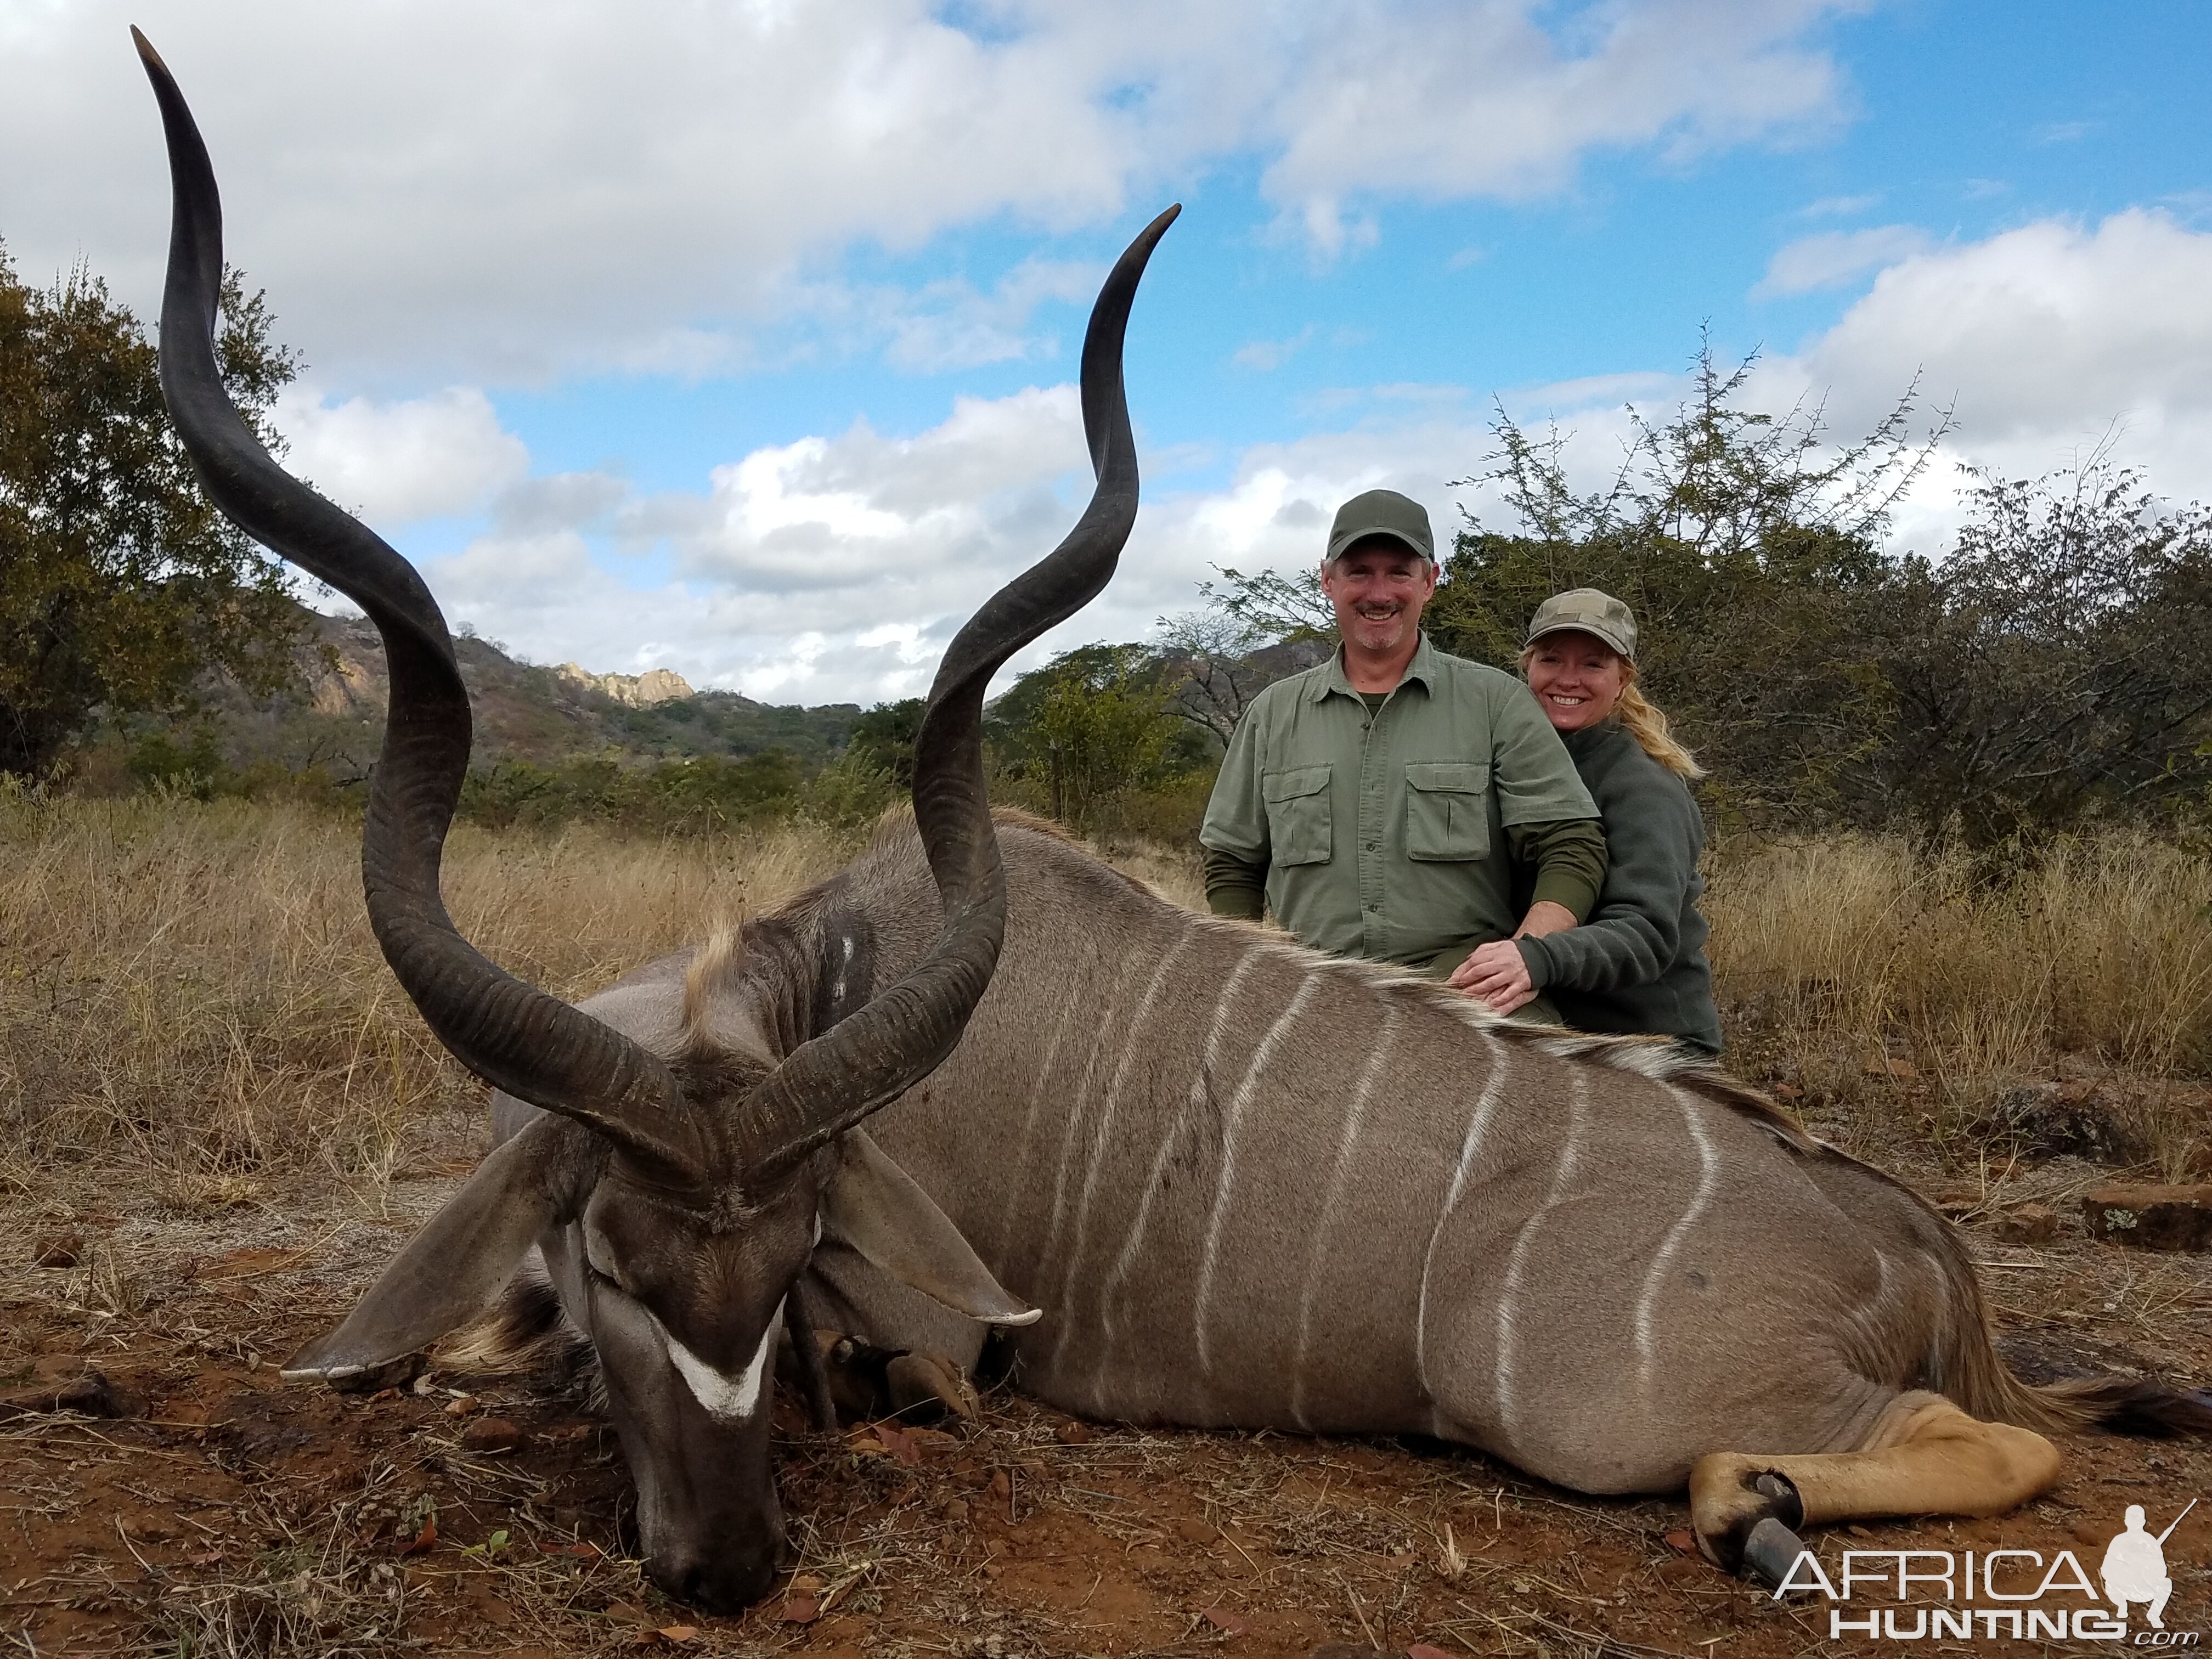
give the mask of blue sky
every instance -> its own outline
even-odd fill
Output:
[[[1169,199],[1187,204],[1147,277],[1130,333],[1129,388],[1146,459],[1146,507],[1115,587],[1037,651],[1142,634],[1218,564],[1308,563],[1336,500],[1380,483],[1414,493],[1449,530],[1497,399],[1524,420],[1558,416],[1592,476],[1617,445],[1625,401],[1666,408],[1704,325],[1724,354],[1762,350],[1761,398],[1826,398],[1840,432],[1875,418],[1915,374],[1959,425],[1897,523],[1901,539],[1936,550],[1957,516],[1955,463],[2039,472],[2105,442],[2177,497],[2212,490],[2212,120],[2197,83],[2212,53],[2212,9],[2198,5],[1821,4],[1819,0],[1620,0],[1603,5],[1224,0],[1212,6],[781,0],[654,10],[406,0],[335,9],[179,0],[136,11],[192,98],[225,185],[231,246],[311,365],[283,413],[297,465],[420,562],[451,615],[532,658],[633,672],[654,665],[775,701],[874,700],[920,690],[940,644],[981,591],[1057,540],[1084,492],[1070,377],[1091,291],[1121,243]],[[0,237],[33,279],[83,257],[150,314],[166,216],[156,131],[118,5],[0,0]]]

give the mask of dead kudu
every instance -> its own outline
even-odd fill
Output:
[[[677,1595],[731,1607],[767,1587],[781,1531],[766,1455],[765,1375],[778,1316],[972,1364],[990,1324],[1015,1346],[1024,1387],[1066,1410],[1148,1423],[1436,1434],[1588,1492],[1690,1491],[1697,1537],[1717,1562],[1786,1568],[1800,1524],[1884,1514],[1997,1512],[2045,1488],[2058,1466],[2045,1433],[2102,1422],[2151,1431],[2212,1430],[2205,1398],[2125,1382],[2023,1386],[1993,1352],[1968,1257],[1948,1225],[1898,1183],[1820,1144],[1725,1074],[1652,1045],[1498,1023],[1443,989],[1176,908],[1045,830],[986,818],[975,736],[981,689],[997,662],[1102,586],[1134,510],[1135,477],[1117,372],[1121,324],[1158,221],[1109,277],[1084,353],[1084,404],[1100,490],[1067,544],[986,605],[947,653],[919,745],[915,824],[891,827],[847,871],[745,929],[734,947],[670,957],[572,1010],[498,973],[454,934],[436,897],[437,854],[466,758],[467,710],[441,619],[405,562],[269,463],[220,397],[209,341],[219,255],[213,178],[181,100],[152,55],[179,193],[161,356],[172,407],[217,501],[252,533],[357,598],[386,635],[393,708],[363,842],[369,908],[392,967],[442,1041],[495,1087],[496,1150],[336,1333],[293,1361],[292,1374],[334,1377],[403,1356],[469,1321],[537,1248],[567,1338],[592,1345],[634,1477],[652,1570]],[[514,1323],[548,1302],[517,1279]]]

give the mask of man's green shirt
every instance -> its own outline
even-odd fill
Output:
[[[1528,826],[1599,817],[1566,750],[1524,685],[1515,677],[1436,651],[1425,635],[1400,685],[1372,713],[1343,674],[1340,655],[1266,689],[1248,709],[1230,744],[1200,833],[1204,847],[1266,870],[1267,906],[1301,942],[1334,954],[1425,964],[1449,946],[1510,936],[1517,925],[1510,833]],[[1595,897],[1595,878],[1569,908],[1581,915]]]

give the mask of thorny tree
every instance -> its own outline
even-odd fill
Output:
[[[70,742],[98,711],[172,711],[189,702],[195,683],[210,667],[228,674],[251,694],[268,694],[294,681],[301,619],[279,565],[215,513],[203,495],[161,405],[154,348],[131,312],[112,299],[103,282],[81,267],[46,290],[25,285],[0,251],[0,771],[45,779],[63,762]],[[232,395],[267,439],[267,410],[299,363],[270,337],[271,318],[259,293],[248,298],[234,274],[224,282],[221,367]]]

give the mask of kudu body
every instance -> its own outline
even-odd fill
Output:
[[[1042,1317],[1012,1331],[1023,1389],[1073,1413],[1150,1424],[1425,1434],[1475,1446],[1557,1484],[1594,1493],[1692,1492],[1700,1543],[1731,1567],[1767,1520],[1765,1571],[1793,1559],[1797,1522],[1885,1513],[1996,1513],[2049,1485],[2058,1455],[2040,1432],[2114,1418],[2151,1431],[2212,1428],[2203,1400],[2130,1383],[2023,1386],[1991,1348],[1972,1264],[1952,1227],[1900,1183],[1813,1139],[1759,1095],[1666,1047],[1495,1020],[1455,994],[1394,970],[1322,957],[1253,927],[1197,915],[1161,899],[1045,829],[1002,821],[1011,915],[998,973],[947,1062],[871,1122],[871,1134],[971,1244],[993,1279]],[[933,893],[911,828],[890,828],[846,871],[759,923],[693,1006],[718,1045],[749,1049],[791,993],[779,958],[844,962],[849,981],[902,974],[932,936]],[[812,1258],[813,1306],[837,1328],[875,1344],[975,1362],[984,1333],[832,1241]],[[582,1006],[645,1042],[681,1044],[687,956],[674,957]],[[511,1131],[530,1115],[508,1101],[501,1121]]]
[[[1121,380],[1122,335],[1143,267],[1176,211],[1164,213],[1126,250],[1103,286],[1082,349],[1081,407],[1097,488],[1063,544],[986,600],[945,653],[915,740],[913,805],[936,915],[900,974],[856,975],[836,956],[777,957],[779,997],[750,1006],[757,1022],[726,1044],[703,1041],[696,1018],[675,1043],[641,1042],[506,975],[459,937],[438,887],[442,845],[465,779],[471,734],[468,701],[443,617],[416,572],[363,526],[281,471],[227,397],[213,339],[222,269],[221,208],[211,161],[178,86],[152,47],[133,31],[162,117],[174,194],[159,365],[166,404],[210,497],[239,527],[360,603],[380,632],[390,665],[390,711],[364,818],[362,869],[368,915],[386,960],[428,1025],[464,1065],[532,1112],[406,1248],[338,1330],[293,1358],[287,1375],[342,1380],[421,1348],[477,1314],[535,1245],[560,1279],[566,1310],[595,1347],[611,1413],[637,1485],[639,1527],[651,1571],[672,1593],[715,1609],[741,1607],[772,1583],[784,1540],[768,1458],[767,1370],[780,1324],[810,1329],[799,1278],[824,1233],[974,1317],[1018,1323],[1035,1316],[991,1281],[955,1229],[857,1127],[944,1060],[989,981],[1004,934],[1005,878],[984,793],[980,719],[988,680],[1012,653],[1093,599],[1110,577],[1137,511],[1138,468]]]

